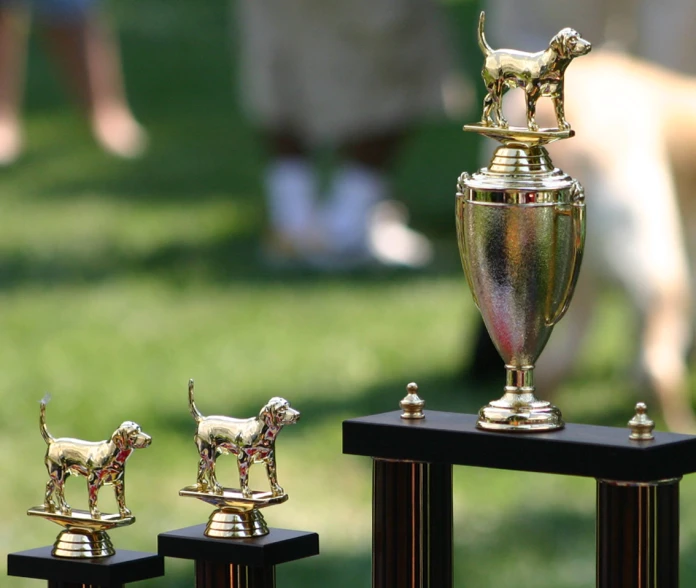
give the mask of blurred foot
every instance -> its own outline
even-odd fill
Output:
[[[377,204],[372,212],[368,233],[368,248],[373,258],[379,263],[386,266],[393,266],[414,269],[420,269],[428,265],[432,262],[434,254],[432,245],[426,237],[407,226],[408,214],[406,207],[401,203],[394,201],[384,201]]]
[[[92,116],[92,130],[95,138],[101,147],[108,153],[126,159],[134,159],[143,155],[146,151],[148,142],[147,133],[140,124],[136,121],[128,110],[121,107],[103,108]]]
[[[18,120],[14,118],[5,118],[0,120],[0,166],[6,166],[10,165],[16,161],[20,155],[23,147],[23,140],[21,128]]]

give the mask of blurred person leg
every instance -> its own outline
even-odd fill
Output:
[[[23,142],[21,124],[21,104],[23,93],[25,67],[27,48],[27,39],[29,16],[25,6],[18,2],[0,2],[0,165],[7,165],[15,161],[21,152]]]
[[[271,159],[264,172],[264,186],[267,202],[267,210],[271,231],[269,249],[269,255],[279,258],[294,259],[309,255],[316,251],[319,246],[315,217],[315,210],[317,194],[317,180],[310,154],[299,137],[290,131],[277,131],[269,135],[268,140]]]
[[[93,0],[36,0],[36,19],[54,57],[74,92],[80,106],[88,114],[95,139],[105,151],[121,157],[129,158],[141,155],[146,147],[147,139],[144,131],[134,118],[126,98],[121,68],[118,44],[111,28]]]

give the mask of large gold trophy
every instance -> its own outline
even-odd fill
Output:
[[[487,89],[481,123],[463,128],[496,139],[501,143],[488,166],[471,175],[465,172],[459,177],[456,201],[457,236],[462,262],[471,291],[489,333],[505,364],[507,378],[504,395],[480,410],[477,426],[490,430],[519,432],[550,431],[564,426],[560,411],[548,402],[536,399],[533,378],[534,365],[546,344],[554,326],[563,316],[571,300],[581,264],[585,234],[584,193],[578,182],[554,166],[544,145],[574,135],[564,115],[563,90],[565,70],[573,58],[589,53],[591,45],[573,29],[565,28],[552,38],[547,49],[536,53],[490,48],[484,36],[485,14],[481,13],[478,30],[479,45],[485,57],[482,75]],[[505,91],[515,87],[525,88],[527,128],[511,128],[503,117],[502,101]],[[552,97],[558,125],[556,129],[539,129],[535,119],[536,101],[541,97]]]

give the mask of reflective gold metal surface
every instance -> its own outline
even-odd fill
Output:
[[[257,416],[244,419],[216,415],[204,416],[197,408],[194,398],[194,380],[188,380],[189,411],[197,424],[194,439],[199,455],[197,482],[180,490],[180,496],[193,497],[218,507],[211,515],[205,531],[205,536],[221,538],[245,538],[262,536],[269,532],[264,519],[258,509],[284,502],[289,498],[282,487],[278,485],[275,446],[277,437],[283,426],[297,423],[301,414],[292,408],[286,399],[275,397],[263,406]],[[224,488],[219,484],[215,471],[217,456],[230,453],[236,457],[240,484],[240,489]],[[252,491],[249,486],[249,468],[255,463],[264,463],[270,486],[270,492]]]
[[[483,134],[503,143],[495,152],[489,166],[471,175],[463,172],[457,184],[456,213],[458,243],[463,266],[472,294],[494,343],[504,362],[507,374],[503,397],[480,410],[478,426],[487,430],[521,432],[547,431],[564,427],[560,411],[548,402],[536,399],[533,378],[534,365],[549,339],[554,326],[566,312],[574,291],[583,254],[585,234],[585,213],[584,192],[578,182],[554,166],[544,144],[574,136],[563,112],[563,73],[572,59],[590,51],[590,44],[572,29],[564,29],[553,38],[547,49],[533,54],[507,49],[492,50],[483,35],[484,16],[482,12],[479,24],[479,43],[486,58],[482,74],[487,90],[481,124],[464,126],[465,130]],[[511,128],[502,116],[502,97],[509,88],[524,87],[527,98],[527,128]],[[536,102],[542,95],[554,99],[559,128],[539,130],[534,118]]]
[[[399,405],[404,412],[400,415],[402,419],[411,420],[418,420],[424,418],[423,408],[426,402],[417,395],[418,387],[416,383],[412,382],[407,385],[407,395],[400,401]]]
[[[646,440],[653,440],[654,438],[652,433],[655,426],[654,421],[651,420],[647,414],[647,407],[645,403],[640,402],[635,405],[636,414],[634,416],[628,423],[631,432],[628,439],[641,441]]]
[[[45,518],[65,528],[58,536],[52,552],[54,556],[76,558],[96,558],[109,556],[115,553],[106,531],[115,528],[132,524],[136,521],[125,502],[125,464],[134,449],[147,448],[151,443],[151,437],[142,431],[138,424],[130,421],[123,422],[107,441],[91,442],[70,438],[54,438],[49,432],[46,421],[46,397],[40,404],[40,431],[47,445],[45,461],[49,476],[43,505],[29,509],[27,515]],[[65,500],[64,487],[66,479],[72,475],[78,475],[87,478],[89,511],[73,509]],[[114,485],[119,514],[101,513],[98,509],[98,495],[102,485]]]

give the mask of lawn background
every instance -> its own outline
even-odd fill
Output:
[[[196,458],[185,394],[188,377],[196,377],[198,404],[203,412],[250,416],[271,396],[283,395],[302,411],[301,423],[284,431],[279,444],[279,479],[290,495],[289,502],[266,512],[270,525],[320,532],[322,556],[278,568],[278,587],[369,586],[371,461],[341,454],[340,422],[346,418],[395,409],[407,382],[417,380],[430,409],[472,412],[499,393],[499,388],[475,388],[461,378],[477,316],[458,262],[452,215],[454,185],[459,172],[477,168],[475,139],[460,133],[461,120],[432,122],[408,143],[395,170],[396,191],[412,210],[414,225],[435,240],[438,261],[426,274],[388,272],[346,276],[272,273],[259,264],[259,241],[264,218],[259,180],[263,157],[259,143],[238,109],[227,0],[120,0],[111,6],[121,32],[125,69],[135,111],[152,135],[150,154],[138,162],[116,161],[95,149],[84,122],[67,105],[39,42],[32,43],[27,94],[27,153],[17,165],[0,171],[0,402],[0,540],[2,587],[28,588],[42,583],[5,576],[6,553],[52,543],[59,527],[25,516],[24,510],[42,501],[45,473],[42,459],[45,448],[37,428],[39,398],[51,391],[47,422],[54,435],[102,439],[126,418],[138,421],[154,438],[153,446],[132,456],[128,468],[127,499],[139,522],[110,534],[117,547],[155,551],[157,533],[206,521],[208,506],[178,498],[177,489],[194,481]],[[456,585],[480,588],[514,584],[517,588],[588,588],[594,585],[594,481],[461,467],[455,470]],[[607,294],[580,363],[584,377],[570,379],[556,398],[569,421],[624,426],[638,397],[635,383],[626,379],[634,337],[630,317],[619,294]],[[472,39],[478,7],[468,1],[445,3],[464,70],[475,77],[480,59]],[[696,582],[696,484],[691,478],[682,483],[682,585]],[[168,559],[166,578],[140,583],[143,588],[192,586],[192,564]],[[75,507],[85,506],[84,480],[70,480],[67,495]],[[234,484],[234,463],[221,460],[221,478]],[[101,493],[104,510],[115,507],[110,488]]]

